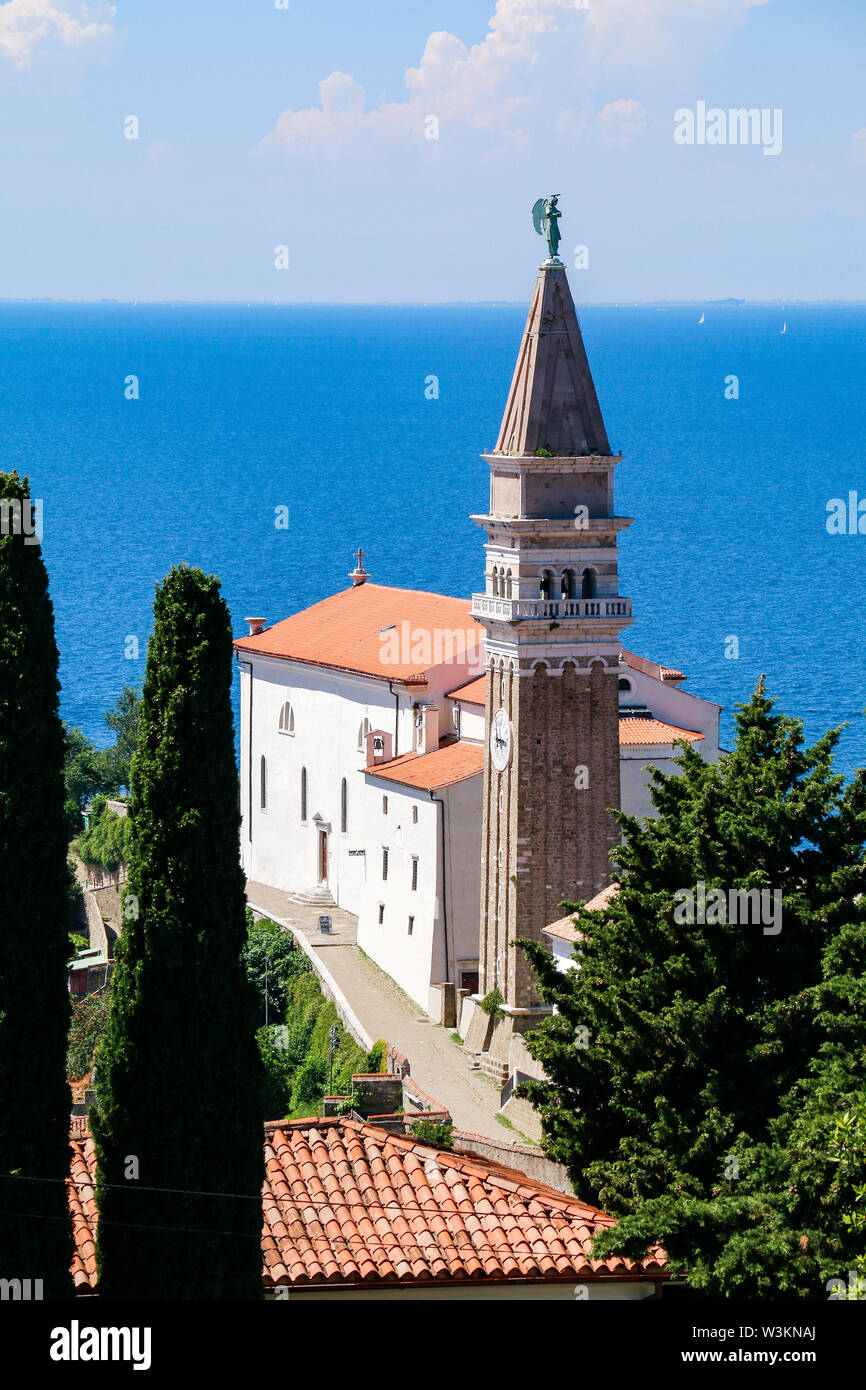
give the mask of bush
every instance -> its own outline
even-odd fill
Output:
[[[290,981],[313,972],[307,955],[296,945],[292,935],[269,919],[263,918],[253,923],[251,911],[247,909],[248,937],[242,952],[242,959],[248,978],[256,990],[259,998],[259,1023],[265,1024],[265,982],[267,974],[268,1022],[286,1022],[287,987]]]
[[[451,1149],[453,1141],[453,1126],[446,1123],[440,1123],[434,1120],[422,1119],[410,1124],[409,1129],[413,1137],[424,1143],[442,1148]]]
[[[364,1070],[370,1073],[382,1073],[385,1069],[387,1044],[384,1039],[379,1038],[374,1044],[366,1058],[366,1064]]]
[[[287,1116],[291,1107],[292,1090],[284,1043],[286,1031],[283,1025],[272,1025],[258,1029],[256,1036],[265,1076],[264,1112],[267,1119],[281,1119]]]
[[[71,1021],[68,1039],[67,1060],[67,1081],[78,1081],[92,1070],[96,1048],[107,1026],[109,1007],[109,991],[107,987],[85,996],[74,997],[71,1002]]]
[[[485,1014],[499,1020],[505,1016],[502,1007],[504,1001],[504,997],[497,986],[486,995],[480,1002],[480,1007]]]
[[[118,816],[108,807],[106,796],[99,795],[94,798],[92,805],[92,815],[88,829],[73,843],[73,847],[85,864],[102,866],[109,874],[116,872],[120,864],[128,860],[132,829],[130,818]]]
[[[295,1108],[320,1101],[324,1095],[328,1082],[328,1064],[318,1057],[310,1055],[303,1064],[295,1076],[292,1086],[292,1095]]]

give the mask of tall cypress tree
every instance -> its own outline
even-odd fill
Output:
[[[100,1218],[97,1253],[102,1294],[120,1298],[258,1298],[262,1294],[261,1189],[263,1174],[263,1081],[255,1034],[256,999],[240,960],[246,937],[244,881],[239,862],[239,801],[230,694],[232,652],[229,616],[216,579],[192,568],[175,567],[157,590],[131,783],[132,842],[119,961],[113,977],[109,1025],[96,1062],[97,1107],[91,1118],[99,1165],[97,1196]]]
[[[658,817],[645,823],[620,815],[625,842],[618,852],[619,893],[608,909],[576,916],[584,936],[575,953],[580,968],[563,975],[538,944],[524,943],[541,979],[541,993],[558,1011],[527,1039],[547,1078],[523,1089],[540,1110],[548,1152],[568,1167],[579,1192],[619,1217],[617,1227],[599,1237],[597,1252],[639,1254],[649,1242],[661,1241],[697,1291],[755,1297],[821,1291],[822,1271],[845,1255],[839,1204],[828,1203],[830,1162],[815,1152],[863,1075],[863,1041],[850,1052],[866,1009],[859,972],[866,963],[866,901],[854,901],[866,888],[864,788],[860,777],[846,787],[831,766],[838,730],[805,749],[800,721],[777,715],[760,682],[751,701],[737,711],[737,746],[714,766],[687,747],[680,758],[681,775],[652,774],[652,796]],[[730,910],[730,891],[742,888],[781,893],[781,921],[749,922]],[[690,921],[679,907],[700,885],[723,892],[727,904]]]
[[[69,950],[63,765],[64,736],[58,710],[58,657],[46,571],[32,524],[28,481],[4,472],[0,476],[0,1249],[4,1279],[43,1279],[43,1296],[56,1297],[73,1292],[68,1272],[72,1253],[66,1194],[69,1160],[70,1093],[66,1081],[66,1053],[69,1012],[67,969]]]

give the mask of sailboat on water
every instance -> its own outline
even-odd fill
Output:
[[[702,312],[700,319],[698,321],[699,324],[703,324],[705,320],[705,314]]]

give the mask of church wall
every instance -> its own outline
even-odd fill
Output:
[[[367,811],[365,828],[366,846],[366,875],[358,906],[349,909],[358,912],[358,945],[426,1011],[428,1004],[430,983],[444,978],[437,970],[436,938],[441,935],[438,913],[441,894],[438,808],[428,794],[370,774],[366,777]],[[417,889],[412,889],[412,857],[418,857]],[[388,848],[388,878],[382,879],[383,847]],[[383,795],[388,797],[388,813],[382,810]],[[418,808],[418,822],[412,820],[413,806]],[[379,904],[383,906],[383,922],[379,922]],[[414,918],[411,936],[409,932],[409,916]],[[477,938],[477,908],[475,924]]]
[[[619,675],[630,681],[633,690],[620,694],[620,705],[646,704],[658,719],[706,735],[700,746],[700,753],[706,760],[715,761],[719,751],[718,738],[720,707],[712,702],[700,698],[672,683],[656,679],[630,667],[622,667]]]
[[[328,885],[337,902],[356,912],[364,881],[363,856],[350,856],[348,850],[363,847],[368,798],[361,769],[367,758],[357,747],[359,725],[366,716],[373,729],[395,730],[395,703],[387,684],[275,659],[254,659],[252,759],[252,839],[249,835],[249,718],[248,679],[242,674],[242,715],[241,742],[242,861],[248,877],[286,891],[307,891],[318,885],[318,828],[314,818],[318,814],[328,833]],[[288,699],[294,712],[294,735],[279,731],[280,711]],[[348,833],[341,833],[341,783],[344,776],[348,784]],[[260,806],[260,757],[265,756],[267,771],[267,805]],[[301,821],[301,768],[307,768],[307,819]],[[409,747],[412,712],[407,711],[400,732]]]

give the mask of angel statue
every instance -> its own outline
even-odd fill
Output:
[[[533,222],[537,233],[546,237],[547,241],[550,260],[558,262],[557,250],[561,239],[558,223],[561,213],[557,207],[558,195],[552,195],[548,198],[540,198],[534,205],[532,211]]]

